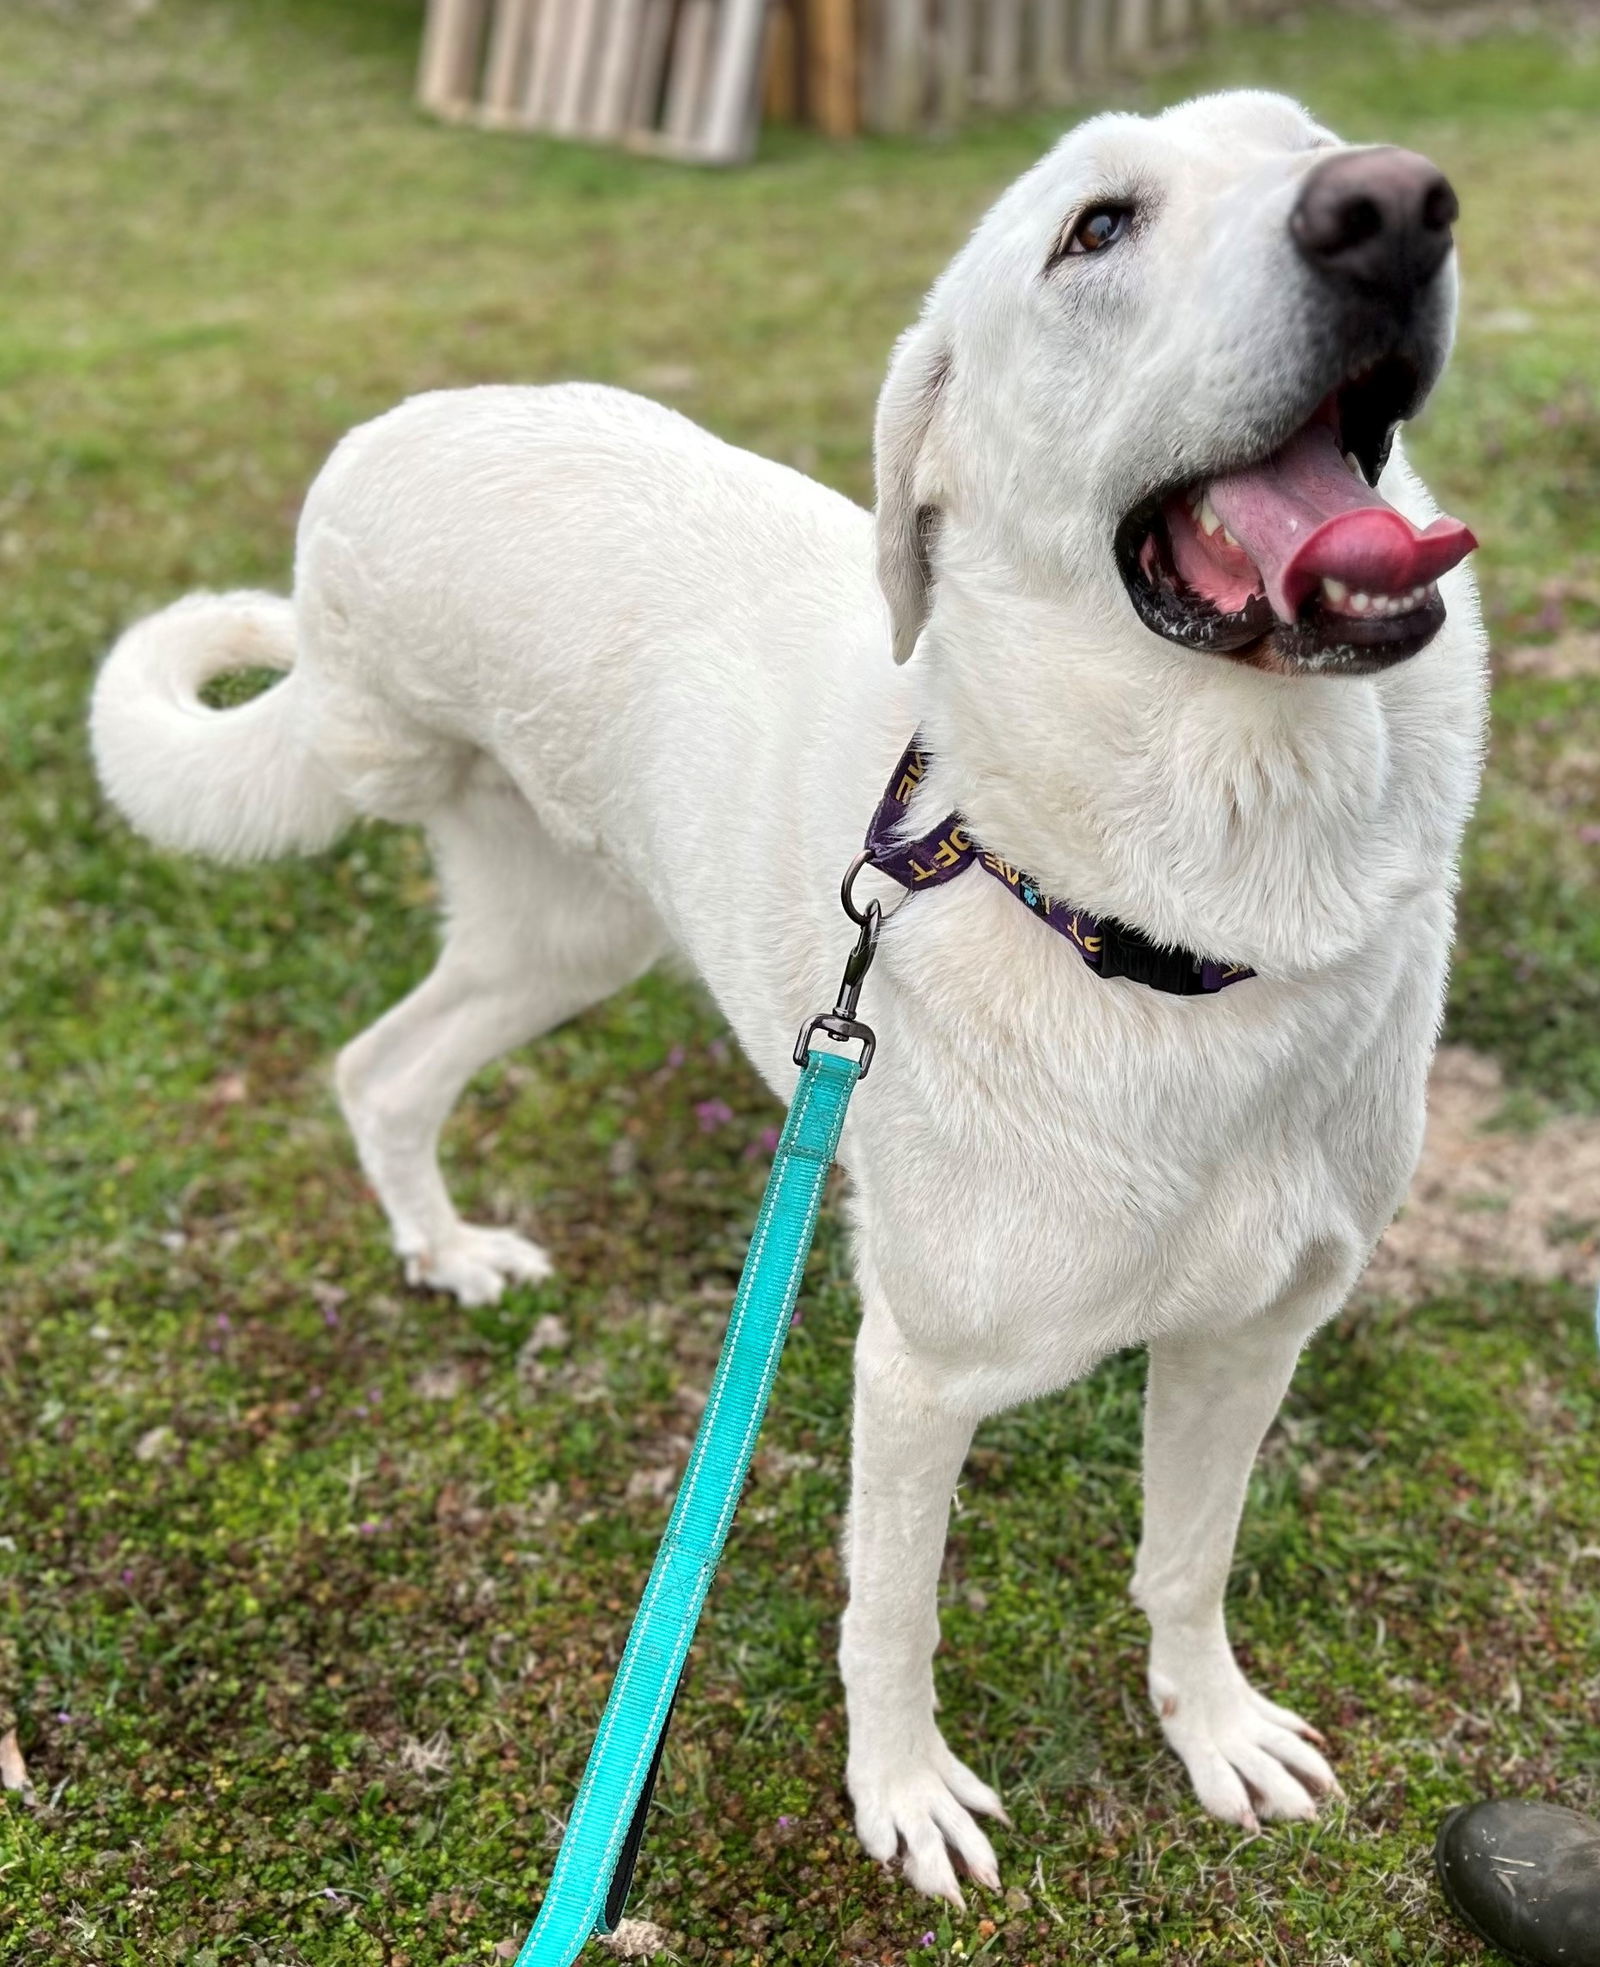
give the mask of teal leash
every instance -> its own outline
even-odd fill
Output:
[[[613,1932],[623,1912],[687,1655],[736,1509],[774,1382],[851,1094],[871,1063],[875,1037],[854,1015],[861,983],[874,956],[881,918],[877,901],[860,912],[852,900],[853,881],[869,856],[854,861],[841,888],[843,905],[860,930],[833,1012],[815,1016],[802,1029],[794,1051],[801,1074],[767,1181],[708,1399],[668,1523],[633,1623],[537,1919],[514,1967],[570,1967],[593,1934]],[[819,1032],[840,1043],[860,1042],[861,1057],[815,1048],[812,1041]]]

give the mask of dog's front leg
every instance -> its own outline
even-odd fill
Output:
[[[862,1842],[872,1856],[888,1861],[903,1847],[905,1876],[920,1889],[962,1904],[951,1850],[974,1878],[992,1887],[999,1883],[993,1851],[972,1812],[1005,1816],[996,1794],[948,1751],[936,1724],[932,1660],[939,1638],[937,1588],[952,1497],[975,1420],[942,1398],[937,1374],[920,1369],[886,1309],[869,1286],[856,1353],[852,1495],[847,1537],[850,1601],[842,1625],[840,1660],[847,1697],[850,1742],[847,1778]]]
[[[1220,1818],[1254,1829],[1260,1817],[1308,1819],[1316,1814],[1317,1798],[1337,1788],[1333,1773],[1313,1743],[1321,1739],[1306,1722],[1255,1692],[1236,1664],[1225,1629],[1224,1595],[1251,1465],[1288,1385],[1305,1335],[1317,1319],[1299,1296],[1249,1324],[1223,1335],[1160,1339],[1151,1345],[1145,1425],[1145,1511],[1132,1595],[1152,1622],[1149,1686],[1167,1741],[1185,1763],[1202,1805]]]

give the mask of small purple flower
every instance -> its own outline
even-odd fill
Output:
[[[793,1824],[794,1818],[789,1815],[780,1815],[777,1820],[778,1828],[788,1828]]]
[[[714,1061],[720,1064],[726,1062],[729,1056],[729,1049],[725,1040],[719,1037],[709,1042],[707,1046],[708,1056]]]
[[[694,1109],[702,1132],[710,1134],[734,1119],[733,1110],[721,1099],[711,1098],[697,1103]]]
[[[220,1312],[216,1318],[216,1325],[218,1329],[225,1332],[231,1329],[231,1321],[229,1315],[225,1312]]]
[[[686,1056],[685,1048],[681,1045],[674,1045],[668,1052],[665,1063],[668,1070],[675,1071],[684,1064]]]
[[[330,1328],[336,1327],[339,1323],[339,1317],[337,1309],[332,1303],[324,1302],[322,1309],[325,1325]]]
[[[1600,845],[1600,825],[1592,824],[1587,824],[1579,827],[1577,836],[1580,843],[1586,845]]]
[[[135,1574],[131,1568],[124,1568],[121,1573],[121,1581],[125,1587],[132,1584]]]
[[[919,1944],[924,1948],[932,1948],[936,1943],[935,1936],[932,1930],[924,1933]]]
[[[71,1713],[65,1710],[57,1711],[56,1718],[59,1724],[70,1725],[73,1719]]]
[[[375,1535],[381,1526],[380,1522],[369,1519],[362,1522],[358,1527],[359,1533],[364,1536]]]

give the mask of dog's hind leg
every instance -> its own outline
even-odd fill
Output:
[[[443,893],[446,921],[443,949],[425,982],[341,1052],[336,1072],[337,1092],[364,1167],[387,1216],[409,1281],[452,1292],[465,1305],[495,1301],[507,1281],[538,1280],[552,1268],[542,1248],[511,1231],[464,1223],[451,1203],[436,1156],[441,1128],[465,1085],[486,1064],[609,995],[647,969],[663,947],[660,929],[644,903],[619,893],[597,865],[553,842],[524,799],[507,784],[479,782],[427,828]]]
[[[1144,1526],[1131,1594],[1152,1623],[1148,1686],[1168,1743],[1183,1760],[1203,1807],[1225,1820],[1255,1829],[1260,1818],[1314,1818],[1319,1798],[1337,1789],[1314,1728],[1256,1692],[1235,1662],[1225,1627],[1224,1596],[1250,1469],[1285,1392],[1306,1335],[1340,1302],[1351,1280],[1342,1270],[1300,1281],[1266,1313],[1232,1330],[1161,1338],[1150,1344],[1146,1411]]]

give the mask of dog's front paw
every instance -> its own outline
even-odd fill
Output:
[[[510,1230],[459,1224],[447,1238],[426,1249],[404,1252],[406,1282],[452,1293],[463,1306],[481,1306],[498,1302],[507,1283],[537,1283],[553,1275],[553,1267],[544,1249]]]
[[[1219,1658],[1190,1660],[1180,1671],[1151,1664],[1150,1690],[1166,1739],[1185,1764],[1201,1805],[1214,1816],[1254,1831],[1263,1819],[1309,1820],[1316,1816],[1321,1799],[1339,1792],[1336,1777],[1317,1747],[1323,1737],[1296,1714],[1265,1699],[1252,1688],[1228,1652]]]
[[[846,1783],[855,1804],[857,1833],[870,1856],[887,1862],[903,1851],[905,1877],[919,1890],[962,1907],[963,1900],[952,1859],[953,1852],[974,1880],[996,1890],[1000,1880],[992,1847],[971,1813],[982,1812],[1008,1823],[1002,1804],[993,1790],[950,1753],[934,1729],[923,1752],[905,1756],[851,1754]]]

